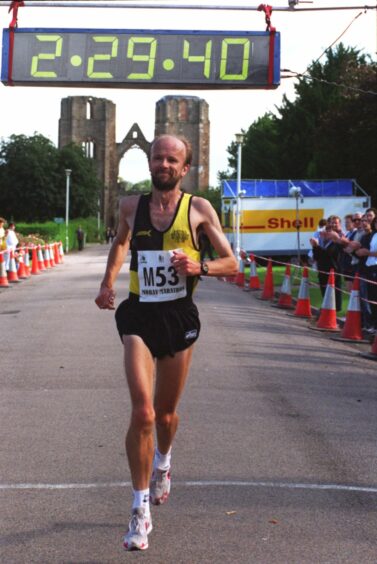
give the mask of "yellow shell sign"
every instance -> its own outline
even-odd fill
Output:
[[[248,233],[271,233],[296,232],[296,209],[282,209],[280,210],[263,210],[243,211],[241,217],[241,231]],[[314,232],[317,228],[319,220],[324,216],[324,208],[320,209],[300,209],[299,218],[299,226],[301,232]]]

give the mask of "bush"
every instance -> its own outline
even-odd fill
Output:
[[[58,241],[62,241],[64,248],[66,247],[66,228],[65,223],[56,223],[51,221],[43,223],[16,223],[17,233],[20,243],[31,243],[40,244]],[[104,234],[103,229],[98,230],[98,220],[94,217],[89,218],[81,218],[69,221],[68,230],[69,246],[69,250],[77,250],[78,246],[76,232],[80,225],[85,234],[85,243],[104,242]]]

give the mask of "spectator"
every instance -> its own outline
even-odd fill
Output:
[[[361,310],[362,326],[365,331],[372,332],[371,309],[368,300],[368,286],[366,278],[367,274],[365,265],[366,259],[364,252],[359,253],[357,249],[353,254],[358,257],[357,273],[358,271],[360,278],[360,306]],[[361,220],[363,235],[360,240],[360,252],[364,249],[369,250],[370,243],[373,233],[369,222],[365,214]]]
[[[325,229],[328,222],[325,218],[321,218],[323,219],[320,219],[318,225],[318,229],[313,233],[313,237],[311,238],[315,239],[319,243],[320,236],[320,232],[324,230]],[[308,253],[309,263],[312,264],[316,269],[316,263],[313,259],[313,251],[311,248]]]
[[[366,210],[365,215],[370,224],[372,223],[373,219],[377,216],[377,212],[376,208],[371,207]]]
[[[11,251],[15,251],[17,246],[19,242],[15,232],[15,225],[12,221],[8,226],[6,233],[6,243],[7,251],[5,255],[6,257],[5,262],[5,266],[6,270],[9,270],[10,254]]]
[[[342,285],[341,268],[342,246],[341,240],[344,236],[341,226],[341,222],[339,216],[331,216],[328,220],[328,224],[325,229],[319,233],[319,240],[313,237],[310,240],[313,250],[313,258],[317,263],[319,284],[322,296],[324,296],[328,281],[328,276],[331,269],[335,270],[335,288],[336,310],[339,311],[342,309]]]
[[[350,268],[351,276],[352,280],[356,272],[358,272],[359,259],[356,254],[355,251],[360,248],[360,243],[361,239],[365,233],[363,228],[362,217],[364,216],[359,212],[355,212],[352,216],[352,220],[355,227],[355,231],[350,239],[350,243],[345,247],[344,251],[351,254],[351,264]]]
[[[363,273],[368,281],[367,286],[367,295],[369,302],[368,307],[369,305],[370,316],[368,320],[368,325],[365,329],[370,332],[375,333],[377,329],[377,217],[375,216],[370,225],[370,233],[368,237],[362,238],[361,243],[361,248],[355,253],[360,257],[365,258]],[[366,217],[368,223],[369,225],[369,221]]]
[[[81,251],[83,250],[84,244],[84,232],[81,227],[81,225],[80,225],[77,230],[76,233],[78,245],[78,250]]]
[[[5,222],[5,219],[1,217],[0,218],[0,251],[4,251],[6,249],[5,232],[4,226]]]
[[[111,236],[111,231],[110,227],[107,227],[105,233],[105,239],[107,244],[111,243],[110,242]]]
[[[351,291],[352,287],[353,274],[351,265],[352,259],[352,251],[349,242],[352,241],[357,231],[353,221],[353,214],[347,214],[344,219],[345,231],[345,236],[344,234],[346,240],[342,241],[343,246],[343,250],[341,258],[341,268],[343,276],[345,280],[345,284],[347,291]]]

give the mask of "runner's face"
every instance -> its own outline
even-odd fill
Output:
[[[185,164],[186,154],[186,149],[184,144],[177,139],[169,137],[165,137],[155,142],[152,148],[149,165],[153,186],[160,191],[170,191],[174,189],[180,181],[187,173],[189,169],[189,165]]]
[[[375,216],[374,212],[373,211],[369,211],[365,214],[370,224],[371,224]]]

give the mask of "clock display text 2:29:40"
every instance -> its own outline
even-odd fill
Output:
[[[193,32],[154,32],[148,31],[116,34],[72,31],[53,32],[35,33],[23,47],[17,44],[24,34],[16,34],[15,55],[18,51],[29,54],[29,80],[74,85],[86,83],[120,83],[125,86],[135,83],[154,86],[176,84],[182,87],[192,85],[210,87],[217,86],[262,87],[267,84],[268,71],[271,63],[269,34],[264,32]],[[26,68],[17,77],[17,57],[12,80],[26,81]],[[275,79],[270,87],[278,86]]]

